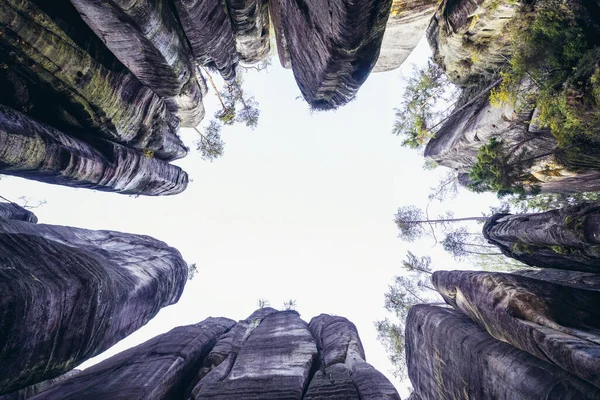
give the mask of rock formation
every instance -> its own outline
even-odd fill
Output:
[[[539,213],[519,214],[515,215],[507,214],[496,214],[489,219],[484,226],[483,233],[488,242],[495,245],[507,256],[532,266],[546,268],[565,269],[586,272],[600,272],[600,203],[584,203],[576,206]]]
[[[371,71],[378,57],[381,44],[391,5],[391,0],[366,0],[354,1],[346,0],[321,2],[309,1],[281,0],[281,15],[283,27],[290,54],[292,69],[300,90],[308,103],[316,109],[329,109],[339,107],[352,99]]]
[[[483,327],[492,336],[549,363],[600,388],[600,356],[600,338],[597,333],[600,326],[600,311],[597,306],[600,300],[600,285],[593,281],[566,284],[511,274],[465,271],[438,271],[433,274],[432,281],[437,291],[444,297],[445,301]]]
[[[232,22],[235,35],[235,45],[241,62],[249,64],[255,63],[265,58],[270,50],[269,37],[269,13],[267,0],[226,0],[226,2]]]
[[[188,182],[188,175],[178,167],[113,142],[102,139],[94,139],[94,145],[79,139],[71,137],[60,131],[49,126],[39,123],[25,115],[0,105],[0,167],[3,173],[50,183],[130,194],[157,195],[175,194],[184,190]]]
[[[39,393],[48,389],[55,384],[74,376],[82,371],[77,369],[73,369],[55,378],[49,379],[24,388],[15,392],[0,396],[0,400],[25,400],[30,398],[34,396]]]
[[[38,222],[37,216],[30,211],[14,203],[6,203],[2,202],[0,205],[0,219],[21,221],[25,222],[34,223],[34,224]]]
[[[600,399],[600,389],[566,372],[549,362],[543,361],[506,343],[495,339],[483,328],[461,313],[451,309],[428,305],[417,305],[410,310],[407,318],[406,343],[406,356],[409,376],[413,384],[414,391],[411,399],[489,399],[504,400],[527,399]]]
[[[0,346],[0,394],[5,394],[60,375],[111,346],[148,322],[162,307],[175,303],[181,294],[187,278],[187,266],[178,251],[151,237],[110,231],[94,231],[78,228],[30,223],[13,219],[0,219]]]
[[[372,72],[381,72],[393,70],[400,67],[416,46],[423,37],[430,22],[433,14],[437,6],[437,2],[429,0],[392,0],[391,12],[385,30],[378,60]]]
[[[355,326],[345,318],[321,315],[312,319],[309,325],[294,311],[278,311],[267,307],[256,311],[248,318],[237,323],[224,318],[209,318],[197,324],[177,328],[114,356],[70,378],[53,385],[33,398],[39,400],[94,398],[92,399],[176,399],[181,398],[204,399],[320,399],[325,400],[342,399],[378,399],[400,400],[397,392],[388,380],[365,361],[363,348]]]

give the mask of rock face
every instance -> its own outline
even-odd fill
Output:
[[[397,392],[385,377],[364,361],[364,354],[358,334],[353,324],[344,318],[321,315],[315,318],[308,324],[300,319],[295,311],[278,311],[269,307],[255,311],[250,317],[235,324],[230,320],[222,318],[210,318],[198,324],[178,328],[110,358],[70,379],[60,382],[33,398],[39,400],[94,398],[92,399],[176,399],[181,398],[204,399],[321,399],[325,400],[344,399],[399,399]]]
[[[33,399],[80,399],[84,398],[97,399],[174,399],[183,398],[187,382],[200,365],[219,337],[236,323],[226,318],[209,318],[197,324],[179,327],[108,359],[82,372],[72,379],[62,382],[45,391]]]
[[[107,140],[95,138],[93,146],[81,140],[69,136],[49,126],[36,122],[25,115],[0,105],[0,168],[4,174],[12,175],[50,183],[130,194],[157,195],[175,194],[184,190],[188,182],[188,175],[178,167]]]
[[[569,283],[565,284],[511,274],[464,271],[438,271],[433,274],[432,281],[437,291],[444,297],[445,301],[485,328],[490,335],[499,340],[504,341],[545,361],[550,362],[564,370],[600,388],[600,378],[598,374],[600,370],[600,340],[597,333],[600,326],[600,312],[597,307],[600,296],[600,286],[597,282],[589,281],[584,284]]]
[[[187,278],[187,266],[178,251],[151,237],[110,231],[94,231],[77,228],[30,223],[16,220],[0,219],[0,354],[0,394],[5,394],[60,375],[111,346],[148,322],[162,307],[175,303],[181,294]]]
[[[14,203],[0,203],[0,218],[6,220],[13,220],[27,222],[34,224],[38,222],[37,216],[30,211]]]
[[[81,371],[77,369],[73,369],[55,378],[46,380],[33,385],[27,387],[15,392],[2,396],[0,396],[0,400],[25,400],[30,398],[34,396],[39,393],[48,389],[52,386],[60,382],[76,375]]]
[[[519,6],[519,2],[514,2],[490,0],[444,0],[435,13],[427,30],[427,37],[434,54],[434,58],[445,70],[451,81],[463,87],[491,81],[496,74],[499,67],[505,64],[510,52],[510,38],[506,28],[511,19],[515,14]]]
[[[410,311],[407,318],[406,343],[408,371],[414,390],[412,399],[491,399],[504,400],[527,399],[596,399],[600,397],[600,389],[562,370],[551,363],[539,359],[506,343],[496,340],[482,328],[461,313],[452,309],[426,305],[416,305]]]
[[[232,20],[235,37],[236,48],[241,62],[251,64],[255,63],[266,57],[270,49],[269,38],[269,13],[267,0],[225,0]]]
[[[600,203],[585,203],[577,206],[539,213],[513,215],[507,214],[496,214],[489,219],[484,226],[483,233],[488,242],[498,247],[506,256],[514,258],[526,264],[537,267],[546,268],[565,269],[586,272],[600,272]]]
[[[379,57],[375,66],[372,72],[381,72],[393,70],[400,67],[416,46],[423,37],[430,22],[433,14],[437,6],[437,2],[428,0],[393,0],[391,8],[391,12],[385,29]]]
[[[300,90],[308,103],[316,109],[329,109],[339,107],[352,99],[371,71],[377,60],[392,0],[367,0],[351,1],[347,0],[309,1],[281,0],[281,11],[282,23],[290,54],[292,69]]]

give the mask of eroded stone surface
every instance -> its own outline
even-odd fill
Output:
[[[433,274],[432,281],[436,289],[447,302],[483,327],[492,336],[558,367],[600,388],[600,356],[600,337],[597,332],[600,327],[600,310],[597,306],[600,301],[600,287],[592,285],[584,285],[572,283],[564,284],[511,274],[467,271],[438,271]]]
[[[258,62],[267,56],[270,50],[269,37],[269,13],[267,0],[226,0],[228,11],[231,18],[233,28],[235,35],[235,44],[241,62],[251,64]]]
[[[0,171],[4,174],[12,175],[54,184],[130,194],[153,195],[166,195],[179,193],[187,187],[188,175],[178,167],[137,151],[103,139],[93,139],[94,146],[81,140],[69,136],[53,128],[35,121],[25,115],[0,105]]]
[[[175,303],[181,294],[187,278],[187,266],[178,251],[151,237],[110,231],[98,231],[1,219],[0,224],[0,346],[0,394],[5,394],[62,374],[84,361],[100,353],[145,324],[163,307]]]
[[[600,397],[599,389],[547,362],[538,359],[527,353],[495,339],[482,328],[458,311],[429,305],[417,305],[410,310],[407,318],[406,343],[406,356],[409,376],[413,385],[414,392],[410,399],[419,400],[474,399],[521,400],[536,399],[596,399]]]

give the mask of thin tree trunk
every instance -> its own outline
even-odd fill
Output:
[[[211,74],[201,65],[198,66],[204,71],[208,78],[219,100],[222,105],[223,109],[226,110],[227,108],[215,84]]]
[[[480,217],[470,217],[458,218],[446,219],[428,220],[430,219],[410,222],[408,223],[439,223],[450,222],[471,221],[478,221],[485,222],[490,217],[482,216]]]

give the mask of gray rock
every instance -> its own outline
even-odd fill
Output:
[[[269,35],[269,13],[267,0],[225,0],[232,23],[235,36],[235,44],[241,62],[251,64],[258,62],[267,56],[270,50]]]
[[[379,57],[375,66],[372,72],[381,72],[393,70],[401,66],[406,59],[424,36],[433,14],[437,7],[437,2],[429,0],[395,0],[392,4],[391,13],[386,26]]]
[[[166,195],[179,193],[187,187],[188,175],[178,167],[112,142],[100,139],[93,139],[94,146],[81,140],[69,136],[53,128],[35,121],[20,113],[0,105],[0,170],[3,174],[12,175],[54,184],[130,194],[153,195]]]
[[[518,214],[496,214],[488,219],[483,228],[483,234],[490,244],[494,244],[507,256],[518,260],[528,265],[543,268],[550,268],[600,273],[600,214],[600,203],[583,203],[578,205],[561,209],[538,213]]]
[[[296,81],[306,101],[315,109],[331,109],[344,105],[353,98],[370,73],[377,60],[392,0],[329,0],[325,1],[309,0],[300,1],[292,0],[281,0],[280,11],[282,23],[291,58],[292,67]]]
[[[195,59],[204,65],[212,66],[218,70],[226,81],[232,81],[235,77],[235,69],[238,62],[238,57],[234,41],[234,34],[230,17],[222,0],[174,0],[180,22],[191,45]]]
[[[270,15],[270,19],[273,26],[273,30],[275,34],[276,46],[280,63],[284,68],[289,69],[291,68],[291,63],[288,40],[285,36],[285,30],[282,23],[281,6],[282,8],[282,0],[269,0],[268,5]]]
[[[59,376],[86,360],[102,352],[145,324],[162,308],[178,301],[187,279],[187,266],[178,251],[151,237],[110,231],[95,231],[77,228],[30,223],[12,220],[0,220],[0,327],[0,394],[10,393],[41,381]]]
[[[163,101],[151,90],[143,85],[132,74],[125,71],[113,71],[93,58],[82,48],[56,23],[35,4],[30,0],[1,0],[0,6],[0,49],[11,54],[13,61],[17,63],[20,72],[28,76],[38,85],[52,88],[78,120],[79,124],[96,135],[141,151],[152,150],[157,158],[169,160],[185,156],[187,150],[177,135],[179,123],[176,117],[169,113]]]
[[[10,203],[0,202],[0,218],[8,220],[14,220],[32,223],[36,224],[38,220],[37,216],[30,211],[14,203]]]
[[[192,399],[245,399],[249,400],[286,399],[301,399],[304,390],[310,379],[310,371],[317,357],[317,348],[306,323],[300,319],[298,313],[293,311],[273,312],[268,309],[269,315],[252,317],[247,321],[243,322],[241,330],[235,328],[221,340],[226,341],[225,348],[230,347],[229,354],[224,361],[205,375],[193,389]]]
[[[600,389],[600,356],[600,338],[598,334],[600,326],[600,311],[597,306],[600,301],[600,285],[563,284],[511,274],[467,271],[438,271],[433,274],[432,281],[436,289],[447,302],[479,324],[493,337],[509,344],[584,380]]]
[[[456,310],[428,305],[416,305],[409,312],[406,325],[406,354],[409,376],[413,385],[414,391],[410,398],[416,400],[484,399],[507,400],[554,399],[600,399],[600,390],[589,384],[547,362],[543,361],[492,337],[482,328]]]
[[[58,383],[63,381],[76,375],[81,371],[77,369],[73,369],[55,378],[46,380],[24,388],[18,391],[2,396],[0,396],[0,400],[24,400],[28,399]]]
[[[87,369],[73,378],[62,382],[43,392],[33,399],[62,400],[88,398],[93,399],[153,400],[160,399],[178,399],[183,398],[187,383],[221,335],[235,325],[235,321],[224,318],[209,318],[197,324],[175,328],[133,348],[129,349]]]

